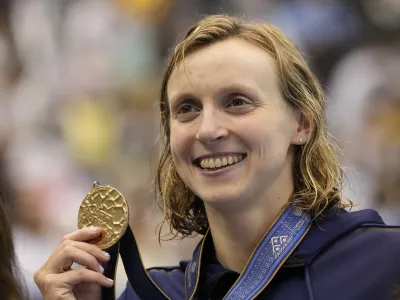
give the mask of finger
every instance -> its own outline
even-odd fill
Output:
[[[60,273],[70,268],[71,264],[75,262],[82,265],[86,266],[93,270],[101,270],[101,268],[97,266],[101,263],[107,262],[110,258],[110,256],[107,252],[103,251],[95,245],[90,244],[83,242],[78,242],[71,240],[65,239],[57,248],[50,257],[45,263],[37,272],[39,277],[41,273],[49,274],[50,273]],[[79,251],[82,251],[91,256],[90,258],[84,254],[82,258]]]
[[[98,260],[92,255],[80,249],[73,246],[68,246],[61,250],[59,254],[54,260],[52,264],[49,268],[50,273],[60,273],[64,272],[70,268],[73,263],[76,263],[97,272],[102,272],[104,271]]]
[[[106,252],[101,250],[98,246],[91,244],[83,242],[78,242],[69,240],[65,240],[62,244],[59,250],[59,252],[63,252],[67,248],[73,247],[74,248],[79,249],[95,257],[98,261],[102,262],[106,262],[110,259],[110,255]],[[69,251],[70,251],[74,249],[70,249]]]
[[[57,275],[57,279],[70,285],[73,287],[74,286],[81,283],[96,283],[100,285],[105,287],[109,287],[113,286],[114,282],[113,280],[108,278],[101,273],[97,272],[84,268],[77,269],[71,270],[70,271]]]
[[[89,241],[94,239],[100,236],[102,232],[102,229],[98,227],[90,226],[92,227],[85,227],[64,236],[63,241],[68,240],[81,241],[81,242],[85,241]]]

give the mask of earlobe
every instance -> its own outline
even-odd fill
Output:
[[[303,137],[294,137],[292,141],[292,144],[297,145],[301,145],[307,142],[307,138]]]

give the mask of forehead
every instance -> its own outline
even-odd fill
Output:
[[[167,89],[168,99],[172,101],[183,93],[195,93],[210,92],[231,85],[239,84],[251,88],[276,88],[278,82],[275,61],[267,51],[258,46],[239,38],[234,38],[214,43],[190,54],[175,68],[170,77]]]

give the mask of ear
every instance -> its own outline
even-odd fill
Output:
[[[296,119],[296,127],[294,133],[292,137],[292,144],[297,145],[301,145],[307,142],[311,136],[312,130],[313,129],[311,123],[305,116],[304,114],[299,111],[295,111]]]

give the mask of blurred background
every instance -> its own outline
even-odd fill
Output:
[[[155,173],[159,124],[157,102],[163,68],[169,52],[191,24],[206,14],[223,12],[271,22],[288,35],[298,46],[323,84],[328,100],[328,125],[342,151],[340,158],[345,165],[348,179],[344,194],[360,204],[353,209],[373,208],[379,211],[387,223],[400,225],[400,38],[400,0],[278,0],[0,0],[0,169],[3,187],[8,189],[14,210],[13,215],[18,256],[31,299],[41,299],[32,277],[53,250],[63,235],[76,229],[79,206],[95,180],[114,186],[130,201],[130,222],[139,244],[146,267],[176,264],[180,259],[189,257],[198,238],[159,243],[155,229],[162,217],[154,202],[152,181]],[[123,290],[126,280],[123,268],[119,263],[117,283],[117,295]]]

